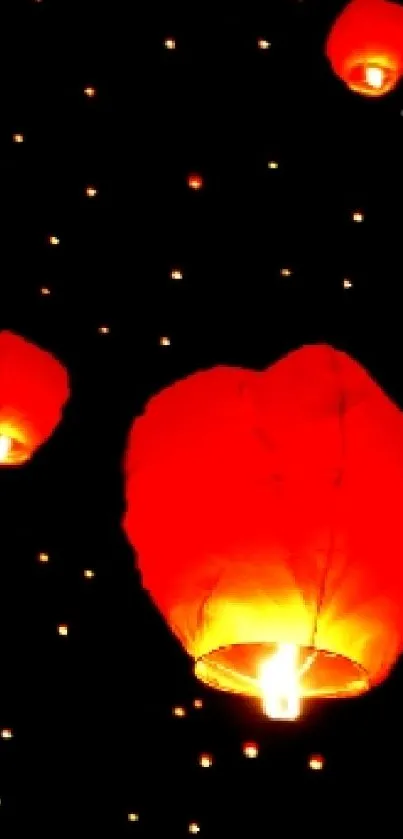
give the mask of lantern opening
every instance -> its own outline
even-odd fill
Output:
[[[365,94],[369,96],[379,96],[389,92],[395,87],[398,81],[398,68],[394,65],[392,61],[387,61],[380,56],[364,56],[352,63],[347,73],[349,86],[353,91]]]
[[[11,466],[19,465],[25,462],[28,458],[27,448],[22,439],[18,439],[18,430],[11,428],[11,424],[5,423],[1,429],[0,427],[0,465]]]
[[[265,711],[274,719],[294,719],[299,716],[301,700],[305,698],[330,698],[356,696],[366,692],[370,686],[368,675],[362,666],[342,655],[308,646],[268,643],[258,643],[233,645],[214,650],[199,658],[195,665],[195,675],[209,686],[229,692],[262,699]]]
[[[12,446],[12,441],[10,437],[4,434],[0,434],[0,462],[2,463],[7,462],[9,457]]]

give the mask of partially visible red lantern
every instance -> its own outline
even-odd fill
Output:
[[[201,175],[194,173],[193,173],[188,176],[187,182],[189,187],[190,188],[196,191],[202,189],[203,185],[203,179]]]
[[[68,374],[60,362],[50,354],[19,336],[8,331],[2,331],[0,335],[0,465],[19,465],[29,460],[35,450],[50,436],[60,419],[62,409],[69,396]]]
[[[136,549],[143,583],[178,639],[195,661],[195,674],[211,687],[264,699],[266,713],[276,718],[295,718],[300,713],[300,697],[336,697],[357,695],[385,679],[403,648],[403,530],[401,524],[401,500],[403,496],[403,415],[361,367],[344,353],[320,345],[308,346],[290,354],[262,373],[222,366],[190,376],[154,396],[130,432],[126,456],[126,533]]]
[[[403,73],[403,7],[387,0],[352,0],[343,11],[334,24],[327,42],[326,51],[334,71],[353,91],[369,96],[381,96],[390,91],[397,85]]]

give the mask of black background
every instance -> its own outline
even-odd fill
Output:
[[[236,8],[192,3],[184,14],[170,4],[95,3],[88,0],[3,0],[0,17],[0,175],[1,233],[0,322],[56,354],[70,370],[72,395],[62,424],[26,468],[3,469],[0,478],[0,726],[13,728],[13,740],[0,740],[0,828],[4,837],[39,835],[185,837],[191,820],[200,823],[200,837],[328,834],[360,835],[368,828],[385,831],[400,818],[402,665],[384,686],[362,699],[311,705],[297,725],[273,725],[251,702],[204,691],[194,680],[191,665],[140,588],[132,550],[119,529],[123,508],[122,456],[129,425],[153,392],[187,373],[222,362],[261,369],[301,343],[325,341],[349,352],[363,364],[399,404],[403,405],[401,295],[403,88],[381,100],[367,100],[351,93],[335,78],[324,56],[325,35],[342,7],[340,0],[278,0]],[[244,740],[256,740],[262,749],[256,762],[244,759],[241,749]],[[314,751],[326,757],[324,772],[310,772],[306,762]],[[189,172],[201,172],[205,189],[194,193],[185,184]],[[212,752],[216,762],[209,771],[196,765],[200,751]],[[189,709],[184,720],[171,717],[175,703]],[[58,636],[58,623],[69,624],[68,638]],[[364,211],[364,224],[351,221],[354,210]],[[100,190],[94,199],[84,195],[87,184]],[[181,282],[169,278],[174,267],[184,271]],[[258,37],[272,42],[269,50],[257,49]],[[166,37],[176,38],[175,51],[164,49]],[[90,84],[98,91],[92,100],[82,92]],[[191,708],[194,697],[204,697],[202,710]],[[49,564],[38,563],[39,551],[49,552]],[[82,578],[85,567],[96,571],[93,581]],[[58,248],[47,244],[50,234],[61,238]],[[15,132],[24,133],[24,144],[12,142]],[[171,338],[170,347],[159,346],[162,334]],[[139,813],[139,823],[128,822],[128,812]],[[291,278],[280,275],[284,266],[293,269]]]

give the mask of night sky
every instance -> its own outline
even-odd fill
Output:
[[[192,676],[192,664],[142,590],[133,552],[120,527],[124,508],[122,462],[129,427],[153,393],[185,375],[220,363],[262,369],[290,350],[310,342],[326,342],[354,356],[402,408],[402,261],[403,87],[376,101],[353,94],[334,76],[323,52],[327,33],[343,6],[340,0],[276,0],[211,11],[207,4],[188,4],[186,13],[170,4],[95,3],[90,0],[3,0],[0,31],[1,120],[0,125],[1,281],[0,328],[11,329],[57,356],[71,374],[71,397],[59,427],[27,466],[1,470],[0,591],[0,728],[14,736],[0,738],[0,827],[2,837],[32,836],[186,837],[193,822],[204,837],[340,834],[354,836],[394,825],[400,814],[402,664],[383,686],[361,699],[310,703],[298,723],[273,723],[262,715],[259,703],[206,690]],[[244,742],[258,743],[259,757],[250,761],[241,753]],[[190,172],[202,175],[204,188],[195,192],[186,184]],[[312,754],[324,755],[324,770],[315,773],[307,765]],[[208,770],[197,765],[202,752],[215,757]],[[184,706],[187,716],[174,717],[173,707]],[[57,633],[60,623],[69,626],[67,638]],[[166,49],[166,38],[175,38],[176,49]]]

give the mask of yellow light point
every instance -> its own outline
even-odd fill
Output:
[[[384,82],[384,72],[382,68],[378,66],[368,66],[365,71],[365,75],[367,84],[371,87],[375,89],[382,89]]]
[[[260,676],[260,684],[263,696],[263,707],[266,714],[273,719],[296,720],[301,714],[301,693],[299,681],[298,660],[298,649],[296,645],[290,644],[280,644],[276,653],[267,660],[262,666]]]
[[[87,186],[85,191],[87,196],[90,197],[95,197],[98,193],[98,191],[96,187],[92,186]]]
[[[22,144],[24,141],[24,135],[20,133],[16,133],[14,134],[13,135],[13,142],[17,143],[18,144]]]
[[[243,747],[243,752],[244,756],[251,759],[256,758],[257,758],[258,754],[258,748],[257,744],[253,743],[245,743]]]
[[[268,166],[269,169],[274,169],[272,170],[278,169],[278,162],[274,161],[269,161]]]
[[[359,223],[363,222],[364,218],[364,214],[362,212],[358,211],[357,211],[353,213],[353,221]]]
[[[175,39],[171,38],[167,38],[164,42],[165,48],[169,50],[174,50],[176,47],[176,43]]]
[[[99,327],[98,332],[101,334],[108,334],[110,333],[110,329],[108,326],[104,325]]]
[[[12,442],[11,438],[6,435],[0,435],[0,463],[4,463],[7,462],[9,454],[10,454],[12,446]]]
[[[285,277],[289,277],[293,274],[292,273],[291,269],[287,268],[282,268],[280,272],[281,276]]]
[[[91,569],[85,569],[83,573],[85,579],[93,579],[95,576],[95,572]]]
[[[196,698],[193,703],[195,709],[201,709],[203,706],[203,700],[199,698]]]
[[[84,94],[89,98],[94,98],[96,94],[96,90],[95,88],[91,86],[86,86],[88,87],[84,88]]]
[[[171,342],[168,336],[162,336],[160,339],[159,344],[160,342],[160,346],[167,347],[171,345]]]
[[[191,834],[198,834],[200,831],[200,827],[196,822],[192,822],[189,824],[188,831]]]
[[[68,634],[68,626],[64,624],[58,626],[58,631],[59,635],[63,636],[67,636]]]
[[[343,287],[344,289],[348,289],[352,288],[353,284],[352,283],[349,279],[345,278],[343,281]]]
[[[13,738],[13,734],[12,730],[8,728],[5,728],[1,730],[1,735],[2,739],[9,740]]]
[[[139,815],[136,813],[129,813],[128,816],[128,821],[133,822],[138,822],[139,820]]]
[[[309,767],[314,771],[319,771],[323,769],[324,765],[324,760],[322,756],[320,755],[314,755],[310,757],[309,762]]]
[[[51,294],[51,290],[47,287],[41,287],[40,290],[40,294],[43,296],[48,296]]]
[[[173,709],[173,715],[177,717],[181,717],[181,718],[186,716],[186,711],[184,707],[182,706],[175,706]]]
[[[41,563],[45,564],[49,562],[49,554],[44,552],[40,552],[38,555],[38,561]]]
[[[49,244],[55,246],[59,245],[60,243],[60,239],[56,236],[52,235],[48,237]]]
[[[269,41],[265,39],[258,39],[258,47],[265,50],[269,49],[271,45]]]
[[[183,275],[182,271],[178,269],[173,269],[175,270],[172,270],[170,275],[172,280],[181,280],[183,279]]]
[[[207,754],[201,754],[199,758],[199,765],[204,768],[208,768],[212,766],[213,764],[213,759],[211,755]]]

